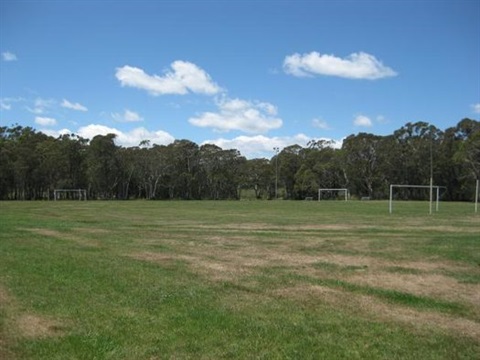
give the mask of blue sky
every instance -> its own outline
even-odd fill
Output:
[[[90,139],[97,134],[116,133],[119,146],[136,146],[143,140],[165,145],[176,139],[188,139],[198,144],[213,143],[225,148],[235,148],[248,157],[271,157],[274,147],[283,147],[297,143],[303,146],[312,139],[333,139],[339,144],[348,135],[365,132],[381,135],[390,134],[408,122],[426,121],[444,130],[466,117],[479,120],[480,114],[480,0],[395,0],[345,1],[203,0],[41,1],[3,0],[0,5],[0,124],[29,126],[54,136],[68,131]]]

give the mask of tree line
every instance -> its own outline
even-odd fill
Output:
[[[294,145],[286,147],[271,158],[246,159],[237,149],[225,150],[213,144],[200,145],[188,140],[177,140],[168,145],[151,145],[147,139],[134,148],[115,145],[115,134],[98,135],[89,140],[73,134],[67,134],[54,138],[32,128],[19,126],[0,127],[0,200],[25,200],[52,199],[54,189],[86,189],[89,199],[235,199],[247,197],[262,199],[300,199],[317,196],[319,188],[348,188],[352,197],[388,198],[390,184],[428,185],[432,175],[435,185],[442,186],[442,200],[473,200],[476,179],[480,179],[480,121],[465,118],[455,126],[443,131],[425,122],[407,123],[391,135],[383,136],[361,133],[347,137],[340,149],[333,148],[331,142],[325,140],[311,141],[305,147]],[[408,190],[396,196],[412,198],[422,196],[418,190]]]

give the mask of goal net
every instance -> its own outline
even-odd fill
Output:
[[[436,193],[435,200],[435,210],[438,212],[439,208],[440,188],[442,188],[441,186],[427,185],[399,185],[392,184],[390,187],[389,208],[389,212],[392,213],[393,209],[394,189],[424,189],[422,192],[426,189],[431,189],[430,200],[429,202],[430,206],[430,213],[432,212],[433,202],[433,193]]]
[[[60,200],[87,200],[87,193],[86,189],[55,189],[54,192],[54,199],[55,201]]]
[[[322,193],[324,194],[323,197],[324,201],[326,199],[335,199],[343,194],[344,200],[347,201],[348,199],[348,189],[344,188],[320,188],[318,191],[318,200],[321,201],[322,199]]]

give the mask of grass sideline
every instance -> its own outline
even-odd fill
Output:
[[[388,213],[388,202],[220,201],[56,202],[0,202],[0,359],[147,359],[183,358],[340,359],[476,359],[480,351],[480,214],[473,214],[473,205],[466,203],[442,203],[438,213],[428,216],[428,202],[395,202],[393,215]]]

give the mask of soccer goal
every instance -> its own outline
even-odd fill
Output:
[[[441,186],[427,185],[394,185],[393,183],[390,187],[389,209],[390,215],[393,211],[393,199],[394,189],[397,188],[412,188],[427,189],[431,189],[436,191],[436,202],[435,200],[436,205],[435,208],[438,213],[439,208],[440,188],[442,188]],[[432,210],[433,195],[433,191],[430,197],[430,214]]]
[[[341,194],[343,191],[344,195],[344,200],[347,201],[348,199],[348,189],[344,188],[320,188],[318,191],[318,201],[321,201],[322,199],[322,193],[334,193]],[[325,200],[325,195],[324,198]]]
[[[87,200],[87,193],[86,189],[55,189],[54,192],[54,199],[55,201],[60,200]]]

